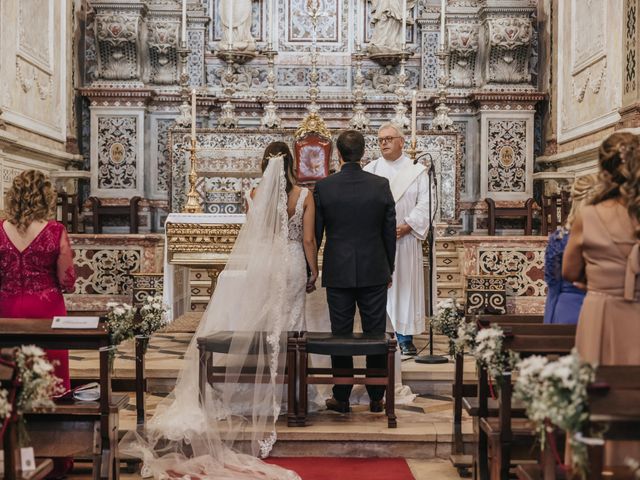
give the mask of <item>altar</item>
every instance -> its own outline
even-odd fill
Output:
[[[164,286],[163,297],[164,303],[171,307],[170,318],[172,320],[189,311],[191,303],[191,290],[189,282],[189,269],[197,267],[206,268],[213,287],[218,276],[223,270],[241,227],[245,220],[245,214],[203,214],[171,213],[167,218],[165,225],[166,240],[163,270]]]

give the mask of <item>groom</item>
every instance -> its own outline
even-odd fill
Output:
[[[353,332],[354,318],[357,303],[361,315],[363,332],[367,333],[380,334],[385,332],[387,292],[394,268],[396,241],[395,203],[387,179],[363,171],[359,163],[364,153],[365,141],[362,134],[354,130],[347,130],[336,139],[341,171],[316,183],[314,194],[316,209],[316,237],[319,247],[326,230],[326,241],[323,259],[322,284],[326,289],[331,325],[333,334],[349,334]],[[346,413],[350,410],[349,401],[352,385],[334,385],[333,397],[325,401],[328,409]],[[370,399],[370,411],[382,412],[385,386],[367,386]],[[332,356],[333,369],[353,368],[353,357]],[[367,356],[367,368],[386,368],[386,355]]]

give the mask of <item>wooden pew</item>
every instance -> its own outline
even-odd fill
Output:
[[[3,445],[4,459],[4,480],[22,480],[20,479],[39,480],[44,479],[53,469],[53,463],[51,459],[37,459],[35,469],[23,473],[21,467],[17,429],[14,414],[9,418],[4,420],[9,423],[4,426],[3,433],[0,437]],[[0,352],[0,387],[9,392],[9,400],[12,404],[13,409],[11,413],[15,414],[16,404],[16,398],[19,388],[17,384],[17,369],[14,362],[13,349],[5,349]]]
[[[119,458],[117,445],[118,427],[118,410],[129,402],[125,395],[112,396],[108,356],[109,336],[103,323],[96,329],[89,330],[71,329],[51,329],[51,319],[13,319],[1,318],[0,323],[0,347],[12,347],[27,344],[33,344],[46,349],[89,350],[98,350],[100,357],[100,380],[101,396],[98,402],[79,402],[72,400],[61,400],[57,402],[56,412],[50,413],[32,413],[27,415],[27,423],[30,437],[38,455],[53,457],[64,457],[89,458],[93,460],[93,479],[108,480],[119,478]]]
[[[604,464],[604,440],[628,440],[640,442],[640,366],[602,366],[597,369],[595,381],[588,389],[589,421],[582,433],[586,437],[602,436],[602,439],[594,438],[588,448],[589,472],[586,480],[601,480],[605,478],[615,480],[630,480],[634,478],[630,469],[623,466],[609,466]],[[542,453],[539,465],[519,465],[516,472],[520,480],[558,480],[567,478],[564,473],[556,464],[555,459],[548,448]]]
[[[488,417],[488,381],[486,371],[480,369],[481,373],[479,381],[479,420],[478,443],[476,461],[480,480],[508,480],[510,471],[512,447],[517,437],[533,437],[533,429],[527,420],[522,418],[513,419],[512,402],[512,383],[511,372],[506,370],[500,380],[500,391],[498,399],[498,418]],[[514,324],[503,327],[504,333],[503,350],[516,352],[522,357],[533,355],[564,355],[569,353],[575,344],[576,325],[552,325]]]
[[[462,430],[462,413],[464,409],[471,417],[477,417],[478,408],[477,391],[477,384],[464,384],[464,359],[462,355],[456,355],[455,361],[454,380],[452,391],[453,401],[453,437],[452,454],[449,459],[461,476],[469,476],[468,470],[473,467],[473,455],[465,454]],[[516,323],[537,324],[542,324],[543,315],[512,314],[498,315],[482,314],[468,317],[469,321],[475,322],[485,327],[491,325],[508,325]],[[490,400],[489,413],[497,416],[497,402]]]
[[[147,390],[147,382],[145,374],[145,353],[147,350],[149,338],[135,337],[134,342],[135,368],[135,376],[134,380],[124,378],[111,380],[112,388],[113,392],[135,392],[136,402],[136,416],[138,425],[143,425],[145,422],[145,394]],[[67,314],[70,316],[94,316],[103,317],[108,313],[104,310],[85,311],[81,310],[69,310]],[[84,378],[80,380],[71,380],[73,388],[94,381],[98,381],[98,379],[90,379]],[[140,321],[138,314],[135,321]]]

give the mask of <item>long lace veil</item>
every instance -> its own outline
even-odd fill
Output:
[[[272,157],[265,171],[246,220],[198,328],[188,347],[174,391],[159,405],[143,431],[129,432],[120,444],[120,452],[143,459],[146,471],[156,478],[227,479],[298,479],[296,473],[263,463],[258,457],[268,455],[276,439],[275,425],[282,403],[287,334],[293,323],[286,304],[288,223],[286,186],[282,157]],[[230,342],[228,354],[214,354],[214,364],[223,368],[225,381],[212,386],[207,383],[204,403],[199,399],[199,356],[197,338],[213,335],[224,337],[226,331]],[[238,384],[240,377],[246,378],[246,371],[256,371],[256,379],[250,384]]]

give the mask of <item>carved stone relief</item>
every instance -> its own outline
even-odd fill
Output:
[[[450,54],[449,63],[450,85],[455,87],[468,88],[476,86],[475,69],[476,71],[476,61],[479,48],[479,26],[469,24],[449,25],[449,46]]]
[[[137,116],[122,115],[98,116],[97,135],[97,153],[98,171],[97,188],[102,189],[129,190],[137,188],[138,149]]]
[[[147,21],[147,43],[149,50],[150,74],[150,79],[151,83],[160,84],[170,84],[177,83],[178,77],[178,58],[177,51],[180,22],[172,18],[156,18]]]
[[[129,12],[109,12],[96,14],[96,38],[98,46],[99,71],[98,78],[106,80],[141,80],[141,74],[139,52],[139,32],[141,24],[141,14]]]
[[[533,28],[529,17],[511,17],[509,18],[492,18],[487,21],[488,51],[487,78],[489,83],[530,83],[529,63]]]
[[[610,4],[609,0],[572,0],[571,5],[574,28],[572,28],[572,67],[573,73],[577,73],[591,64],[605,54],[606,32],[607,4]]]
[[[489,119],[487,124],[488,132],[488,192],[525,192],[527,176],[527,155],[526,120],[497,120]]]
[[[635,93],[637,90],[637,35],[637,26],[638,0],[627,0],[625,15],[625,56],[624,60],[625,64],[624,73],[624,93],[625,97],[635,98]]]

